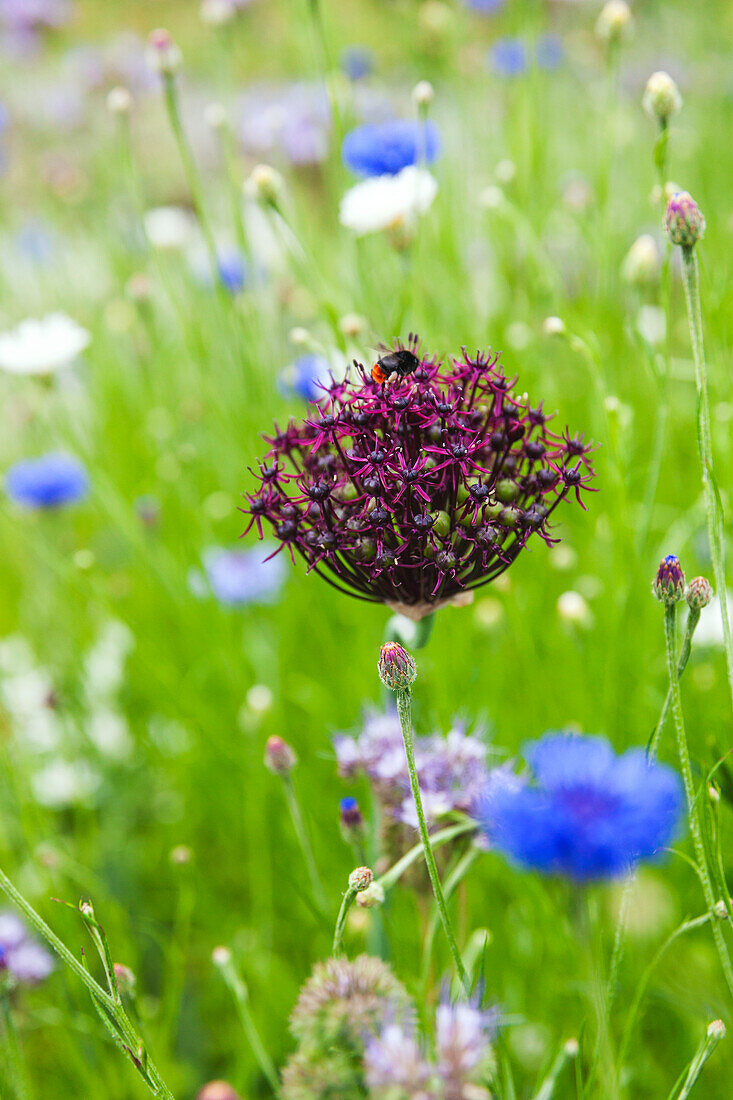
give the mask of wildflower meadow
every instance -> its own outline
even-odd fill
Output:
[[[5,1100],[668,1100],[733,1098],[733,758],[733,552],[733,325],[733,9],[717,0],[154,0],[0,0],[0,1099]]]

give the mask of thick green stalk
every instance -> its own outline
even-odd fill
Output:
[[[687,803],[690,830],[706,903],[710,912],[714,911],[715,901],[699,819],[699,814],[683,717],[679,679],[677,670],[676,603],[665,607],[665,631],[667,667],[672,697],[672,709],[677,737],[677,744]],[[733,969],[719,921],[713,917],[712,930],[724,975],[730,992],[733,997]]]
[[[689,1069],[681,1089],[676,1095],[676,1100],[686,1100],[699,1077],[706,1062],[717,1046],[720,1040],[725,1034],[725,1027],[721,1021],[714,1021],[709,1026],[690,1064]]]
[[[698,445],[701,463],[709,543],[715,583],[719,600],[730,692],[733,702],[733,645],[728,608],[725,566],[725,546],[722,511],[713,472],[712,439],[706,365],[704,351],[698,264],[694,246],[682,248],[683,276],[698,397]]]
[[[432,847],[422,804],[418,776],[415,761],[413,734],[411,716],[411,693],[409,687],[396,691],[397,707],[406,755],[412,793],[417,815],[419,830],[430,880],[443,927],[458,974],[467,996],[471,993],[470,984],[455,937],[442,888]]]
[[[310,879],[315,902],[322,914],[328,913],[328,905],[313,853],[292,779],[289,775],[283,775],[283,784],[294,829]]]
[[[10,1002],[9,990],[5,989],[0,994],[0,1014],[2,1018],[2,1029],[4,1036],[4,1043],[10,1077],[12,1078],[13,1091],[16,1100],[31,1100],[33,1093],[19,1040],[12,1016],[12,1010]]]
[[[688,614],[685,633],[677,665],[677,675],[678,681],[687,665],[690,654],[693,635],[700,618],[700,609],[690,608]],[[672,687],[669,686],[658,722],[647,747],[647,755],[650,761],[655,758],[660,737],[664,727],[672,702]]]
[[[340,956],[342,949],[342,942],[347,916],[352,904],[357,894],[357,890],[351,887],[349,887],[344,895],[337,919],[335,928],[332,952],[334,957]]]
[[[242,1026],[251,1049],[262,1072],[268,1081],[276,1097],[280,1092],[280,1085],[276,1068],[262,1041],[249,1008],[249,993],[246,985],[235,967],[232,957],[227,948],[223,948],[222,954],[216,962],[227,986],[232,994],[235,1001]]]

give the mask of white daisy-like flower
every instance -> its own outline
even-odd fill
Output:
[[[152,208],[145,213],[143,220],[145,233],[152,247],[166,251],[177,251],[185,248],[192,243],[195,235],[196,226],[195,219],[186,209],[176,206],[162,206]]]
[[[413,223],[418,215],[425,213],[433,202],[438,189],[437,180],[425,169],[409,165],[396,175],[386,175],[369,178],[355,185],[346,192],[341,200],[339,217],[342,225],[354,231],[358,235],[401,227]]]
[[[29,318],[22,321],[16,328],[0,334],[0,369],[15,374],[50,374],[72,363],[88,345],[91,339],[91,334],[64,313],[57,312],[38,319]]]

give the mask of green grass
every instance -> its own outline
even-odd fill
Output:
[[[331,53],[357,40],[377,50],[376,87],[388,86],[401,114],[415,80],[430,77],[445,150],[435,170],[441,189],[408,254],[395,254],[381,236],[355,241],[337,224],[337,201],[350,180],[335,147],[321,170],[286,171],[289,216],[313,259],[232,303],[200,287],[179,258],[155,264],[143,246],[118,132],[96,92],[79,127],[68,134],[20,118],[37,74],[52,73],[66,47],[112,33],[124,22],[118,5],[86,0],[74,25],[31,64],[8,66],[0,81],[13,118],[0,219],[0,320],[8,326],[26,315],[63,308],[94,333],[73,387],[0,376],[1,464],[53,447],[71,448],[89,465],[94,490],[88,503],[58,515],[30,516],[0,502],[0,636],[22,634],[54,681],[67,739],[104,777],[92,805],[51,812],[34,799],[31,778],[39,763],[22,733],[0,714],[0,864],[77,955],[85,941],[82,922],[50,899],[91,896],[116,958],[137,973],[141,1014],[157,1062],[176,1097],[190,1098],[209,1077],[227,1077],[248,1097],[271,1096],[244,1039],[233,1002],[210,956],[215,945],[230,945],[248,987],[254,1019],[277,1065],[291,1049],[286,1020],[313,962],[329,954],[333,928],[320,925],[303,897],[308,883],[279,783],[261,764],[267,736],[283,735],[301,757],[296,776],[334,921],[353,860],[338,831],[338,799],[347,789],[336,775],[331,735],[358,726],[364,705],[379,700],[376,660],[388,613],[347,599],[295,567],[278,604],[232,612],[190,594],[188,576],[207,544],[234,544],[244,524],[236,508],[272,422],[302,410],[278,390],[277,373],[295,354],[287,335],[296,324],[351,355],[333,320],[350,311],[365,316],[369,332],[357,349],[415,328],[436,352],[492,346],[531,396],[598,441],[596,493],[561,514],[559,550],[532,545],[502,582],[479,593],[473,608],[443,610],[420,660],[414,707],[418,732],[447,727],[455,715],[483,723],[500,759],[545,730],[571,726],[608,735],[618,750],[647,742],[667,691],[662,610],[649,591],[660,555],[678,553],[689,575],[710,574],[695,431],[695,386],[682,288],[672,263],[667,420],[661,474],[651,510],[644,506],[660,393],[634,319],[645,297],[622,283],[619,265],[638,233],[659,231],[661,211],[652,204],[654,127],[639,105],[647,74],[662,66],[678,76],[686,106],[671,127],[669,176],[697,197],[709,225],[699,250],[718,484],[731,511],[731,194],[733,118],[725,47],[733,27],[727,5],[640,4],[635,39],[621,55],[618,95],[592,37],[595,6],[518,3],[486,21],[451,5],[447,33],[431,37],[418,3],[325,5]],[[595,1041],[592,952],[579,941],[570,888],[509,870],[498,856],[486,853],[475,862],[455,909],[461,940],[487,927],[486,992],[516,1022],[502,1038],[519,1097],[533,1097],[563,1041],[576,1035],[588,1060]],[[260,77],[315,75],[318,65],[305,1],[255,7],[221,37],[199,26],[194,6],[125,4],[124,20],[144,34],[158,21],[168,25],[185,52],[183,111],[203,169],[207,210],[217,230],[232,235],[225,178],[201,109]],[[714,1017],[730,1020],[730,1004],[707,927],[675,940],[653,973],[617,1092],[597,1084],[590,1096],[666,1097]],[[78,980],[61,970],[41,988],[19,997],[14,1015],[38,1096],[144,1097],[147,1090],[107,1039]],[[690,864],[675,856],[641,876],[646,901],[635,900],[610,1023],[612,1062],[643,968],[675,926],[704,912],[702,893]],[[84,655],[110,616],[127,624],[135,639],[118,699],[135,745],[130,757],[115,764],[90,742],[82,676]],[[695,649],[681,687],[694,766],[702,773],[728,750],[731,716],[722,652]],[[144,207],[188,198],[160,99],[153,93],[131,116],[135,173]],[[498,33],[534,33],[552,23],[564,37],[568,59],[560,70],[501,81],[483,68],[483,51]],[[420,970],[419,900],[407,889],[395,891],[385,918],[395,972],[414,991]],[[12,235],[28,216],[45,220],[64,241],[61,255],[35,270],[12,253]],[[603,887],[592,892],[599,957],[610,959],[618,891]],[[725,1039],[704,1069],[698,1095],[727,1098],[733,1060]],[[542,320],[553,313],[598,351],[597,375],[566,340],[542,336]],[[478,198],[506,157],[517,166],[501,210],[484,210]],[[557,597],[571,588],[587,597],[593,624],[575,627],[557,615]],[[152,301],[139,309],[124,296],[126,280],[142,270],[152,278]],[[144,493],[161,502],[160,524],[148,532],[137,521],[132,502]],[[588,180],[590,198],[584,210],[569,209],[562,192],[572,172]],[[451,960],[438,934],[429,995],[434,1003]],[[71,191],[48,186],[48,167],[60,159],[77,174]],[[271,688],[272,708],[258,715],[245,702],[254,683]],[[169,852],[182,843],[194,852],[189,867],[171,866]],[[676,761],[671,721],[662,739],[661,759]],[[581,1096],[566,1069],[555,1095]],[[732,821],[726,804],[721,808],[724,860]],[[351,930],[346,950],[363,949],[364,934]],[[254,162],[237,158],[242,178]]]

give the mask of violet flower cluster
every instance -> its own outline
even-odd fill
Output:
[[[552,545],[550,518],[561,501],[572,496],[579,502],[594,472],[589,460],[590,445],[580,436],[551,432],[542,404],[534,407],[514,393],[515,380],[507,378],[494,356],[479,352],[473,357],[464,350],[460,357],[443,362],[434,356],[417,358],[414,371],[379,384],[357,363],[354,376],[330,383],[306,420],[274,431],[265,462],[260,466],[258,490],[248,495],[247,512],[262,537],[262,522],[269,523],[281,547],[300,555],[311,569],[338,590],[370,602],[382,602],[417,621],[448,602],[464,602],[469,591],[493,580],[512,564],[533,533]],[[408,346],[417,353],[415,339]]]
[[[11,912],[3,911],[0,915],[0,975],[4,972],[8,974],[17,982],[23,984],[36,984],[44,980],[52,973],[54,966],[53,958],[43,946],[30,936],[26,927],[20,918]]]
[[[454,811],[471,814],[483,795],[489,776],[486,762],[487,748],[483,741],[456,726],[446,735],[419,736],[415,738],[415,754],[424,810],[429,824]],[[345,778],[352,778],[361,773],[366,775],[383,812],[395,820],[416,829],[418,824],[412,794],[400,724],[396,711],[367,713],[362,733],[356,738],[342,735],[334,738],[339,774]]]

